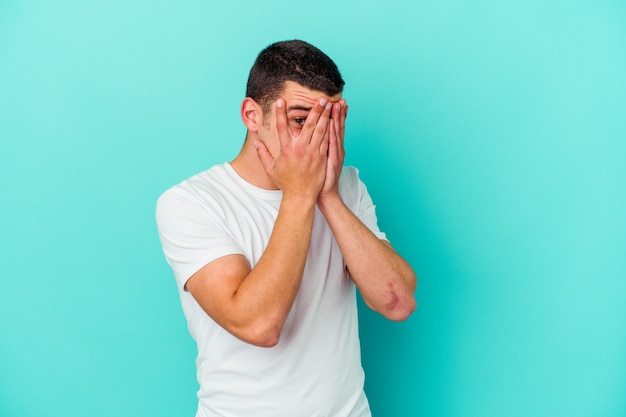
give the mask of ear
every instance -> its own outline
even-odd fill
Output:
[[[261,107],[250,97],[246,97],[241,103],[240,114],[242,121],[249,131],[256,132],[261,125],[263,116]]]

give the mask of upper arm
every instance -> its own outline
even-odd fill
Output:
[[[181,289],[186,287],[189,279],[205,269],[212,270],[213,266],[206,268],[215,261],[233,254],[243,254],[243,251],[233,237],[224,231],[223,221],[211,211],[202,209],[198,202],[184,194],[170,190],[160,197],[157,204],[156,217],[159,236],[164,254],[173,271],[178,284]]]

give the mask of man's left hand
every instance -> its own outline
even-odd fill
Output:
[[[325,181],[318,198],[318,202],[328,197],[338,195],[338,183],[345,157],[344,139],[345,125],[345,121],[348,107],[345,100],[343,99],[333,105],[331,113],[331,117],[329,124],[330,133],[329,138],[328,159],[327,163]]]

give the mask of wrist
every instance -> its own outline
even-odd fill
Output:
[[[324,193],[319,195],[317,200],[317,204],[321,211],[324,213],[328,212],[343,205],[344,205],[343,201],[339,193],[335,191],[335,192]]]
[[[305,211],[310,208],[314,208],[316,204],[317,195],[300,192],[283,192],[283,196],[281,202],[281,206],[286,207],[290,207],[297,208],[301,211]]]

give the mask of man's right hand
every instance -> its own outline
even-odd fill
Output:
[[[328,157],[328,153],[330,129],[329,125],[332,103],[324,98],[319,98],[309,113],[300,134],[295,137],[289,128],[284,99],[278,99],[275,104],[276,130],[280,147],[279,155],[275,158],[270,153],[265,143],[257,140],[255,144],[259,158],[267,174],[282,191],[284,197],[297,197],[316,200],[324,184]]]

